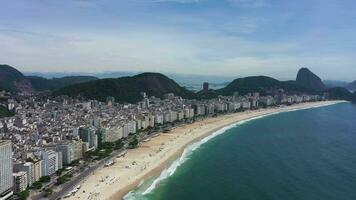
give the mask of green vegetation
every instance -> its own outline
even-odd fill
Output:
[[[18,199],[21,200],[26,200],[29,196],[30,195],[29,190],[24,190],[26,191],[23,191],[17,194]]]
[[[58,178],[57,179],[56,185],[60,185],[65,183],[71,180],[72,176],[71,174],[68,174],[61,176]]]
[[[7,117],[15,116],[14,115],[15,113],[11,111],[10,111],[5,107],[0,105],[0,118]]]
[[[15,82],[24,81],[25,79],[25,78],[21,72],[12,67],[8,65],[0,65],[0,82],[1,88],[2,88],[8,91],[15,91],[16,89]]]
[[[52,195],[53,191],[51,188],[48,188],[44,190],[44,194],[43,195],[44,197],[48,197]]]
[[[98,160],[100,160],[109,156],[110,156],[113,150],[117,150],[121,149],[124,145],[123,141],[120,139],[115,142],[108,142],[102,143],[99,147],[99,148],[94,151],[90,151],[85,153],[86,158]]]
[[[40,178],[39,181],[39,182],[43,183],[47,183],[50,182],[51,179],[50,176],[44,176]]]
[[[103,145],[99,146],[99,149],[104,149],[117,150],[122,148],[124,144],[120,138],[119,140],[118,140],[115,142],[107,142],[101,144]]]
[[[129,148],[137,148],[137,147],[139,143],[137,137],[135,136],[133,140],[129,143]]]
[[[195,93],[184,88],[180,86],[174,81],[163,75],[158,73],[144,73],[135,76],[129,77],[125,77],[114,79],[102,79],[85,83],[77,84],[63,88],[59,90],[54,93],[55,96],[62,95],[67,95],[72,97],[76,97],[80,96],[84,98],[91,99],[95,99],[101,101],[105,101],[108,96],[114,97],[118,102],[123,103],[127,102],[132,103],[139,102],[142,98],[141,92],[146,92],[150,96],[154,96],[162,98],[165,94],[169,93],[173,93],[184,98],[189,98],[187,99],[195,98]]]
[[[98,80],[98,78],[91,76],[71,76],[60,78],[47,79],[42,77],[34,76],[30,76],[26,77],[30,82],[33,88],[38,91],[42,91],[47,90],[54,91],[67,86],[75,84],[88,82],[91,81]]]
[[[324,85],[319,77],[314,74],[306,68],[302,68],[298,73],[297,77],[297,81],[281,81],[265,76],[255,76],[236,79],[225,87],[217,90],[201,91],[197,93],[190,91],[185,88],[180,86],[175,82],[162,74],[154,73],[145,73],[130,77],[125,77],[114,79],[103,79],[67,86],[54,92],[54,96],[65,95],[73,97],[80,97],[88,99],[95,99],[101,101],[106,101],[106,98],[110,96],[114,97],[119,103],[135,103],[143,99],[140,92],[145,92],[150,96],[154,96],[162,98],[164,94],[173,93],[178,96],[188,99],[196,98],[197,99],[209,99],[218,97],[219,95],[230,96],[235,92],[237,92],[241,95],[245,95],[248,93],[258,92],[262,95],[265,95],[277,89],[283,89],[285,92],[290,93],[323,94],[323,92],[331,92],[330,96],[334,99],[343,99],[356,101],[354,95],[352,94],[337,88],[326,90]]]
[[[65,170],[65,168],[64,168],[57,170],[56,173],[57,176],[61,176],[62,174]]]
[[[344,100],[356,102],[356,98],[355,93],[352,93],[347,90],[347,89],[340,87],[334,87],[336,88],[331,88],[327,90],[328,94],[329,94],[329,98],[334,99]]]
[[[301,68],[298,72],[296,79],[296,81],[298,84],[310,89],[317,91],[322,91],[326,89],[326,87],[320,78],[308,69],[306,68]]]
[[[36,182],[34,182],[31,187],[31,189],[35,189],[38,190],[42,188],[42,183],[38,181]]]
[[[198,92],[197,95],[197,99],[210,99],[217,98],[219,94],[214,90],[210,89],[212,90],[205,91],[203,90]]]
[[[249,77],[236,79],[224,88],[217,90],[217,93],[221,95],[233,95],[234,92],[239,92],[240,95],[244,95],[248,93],[257,92],[258,92],[263,95],[266,94],[267,91],[277,89],[283,89],[286,91],[291,92],[310,93],[314,93],[316,92],[312,90],[298,84],[294,81],[279,81],[275,79],[269,77],[263,76],[251,76],[253,77]]]
[[[85,153],[85,157],[89,159],[100,160],[107,157],[111,155],[112,151],[111,149],[97,149],[94,151],[90,151]]]

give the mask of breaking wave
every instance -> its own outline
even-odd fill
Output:
[[[181,166],[184,162],[188,160],[189,156],[202,145],[212,139],[224,133],[228,130],[235,127],[257,119],[260,119],[265,117],[282,113],[290,112],[309,109],[333,105],[341,102],[334,102],[326,103],[321,105],[305,107],[306,108],[299,108],[288,110],[284,110],[259,116],[240,121],[224,127],[216,131],[210,135],[204,138],[197,142],[191,144],[186,147],[183,152],[181,156],[176,160],[167,168],[161,172],[160,176],[153,180],[153,182],[146,188],[141,191],[134,190],[125,195],[124,200],[141,200],[146,199],[144,196],[154,191],[161,181],[162,181],[173,175],[179,166]],[[143,185],[141,181],[141,185]]]

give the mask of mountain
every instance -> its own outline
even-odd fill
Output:
[[[325,89],[326,87],[320,78],[312,72],[307,68],[301,68],[298,72],[296,80],[297,83],[310,89],[317,91],[321,91]]]
[[[27,76],[26,78],[29,80],[32,85],[33,88],[38,91],[42,91],[47,90],[54,91],[67,86],[75,84],[98,80],[98,78],[91,76],[70,76],[66,77],[58,78],[47,79],[42,77],[36,76]]]
[[[11,91],[28,92],[32,91],[32,87],[31,84],[21,72],[14,68],[8,65],[0,65],[0,87],[6,90]]]
[[[327,88],[338,87],[345,87],[350,83],[345,81],[331,80],[323,80],[323,82]]]
[[[91,81],[99,79],[92,76],[70,76],[66,77],[58,78],[47,79],[42,77],[36,76],[25,76],[19,71],[13,67],[6,65],[0,65],[0,90],[5,90],[13,92],[33,92],[33,90],[40,91],[49,90],[53,91],[71,85]]]
[[[329,98],[334,99],[344,100],[351,101],[355,102],[356,101],[356,97],[355,93],[351,93],[350,91],[345,88],[341,87],[333,87],[335,88],[330,88],[325,91],[329,94]]]
[[[197,97],[197,99],[210,99],[217,98],[219,95],[216,90],[211,89],[207,91],[203,90],[199,91],[196,93]]]
[[[298,84],[294,81],[280,81],[270,77],[264,76],[253,76],[249,77],[241,78],[236,79],[225,87],[216,91],[222,95],[231,95],[235,92],[239,92],[239,94],[244,95],[248,93],[256,92],[260,92],[263,96],[267,91],[277,89],[283,89],[288,92],[304,93],[302,92],[312,93],[313,91],[305,87]]]
[[[108,96],[114,97],[117,101],[122,103],[125,102],[134,103],[142,99],[140,92],[146,92],[146,94],[150,96],[163,97],[164,94],[169,93],[174,93],[175,95],[190,99],[196,96],[194,92],[190,91],[185,88],[180,86],[176,82],[161,74],[157,73],[144,73],[129,77],[124,77],[113,79],[102,79],[85,83],[77,84],[65,87],[53,93],[56,96],[63,95],[67,95],[73,97],[80,96],[89,99],[95,99],[101,101],[105,101]]]
[[[352,91],[356,91],[356,80],[352,82],[345,86],[346,89],[347,87],[347,89]]]

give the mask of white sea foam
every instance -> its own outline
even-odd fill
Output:
[[[160,176],[155,179],[148,188],[147,188],[142,192],[138,195],[142,198],[145,195],[150,193],[158,186],[160,182],[173,175],[179,166],[183,164],[195,150],[199,148],[203,144],[214,138],[219,135],[223,134],[228,130],[237,126],[254,120],[263,118],[269,116],[287,112],[291,112],[301,110],[311,109],[316,108],[333,105],[341,102],[332,102],[314,106],[310,106],[303,108],[299,108],[288,110],[282,110],[278,112],[275,112],[250,118],[245,120],[240,121],[224,127],[216,131],[210,135],[204,138],[197,142],[191,144],[186,147],[183,152],[180,158],[176,160],[166,169],[161,172]],[[125,195],[124,200],[134,200],[140,198],[132,191]],[[140,185],[142,185],[142,181],[141,183]]]

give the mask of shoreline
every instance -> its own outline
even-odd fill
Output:
[[[164,179],[167,175],[162,175],[173,163],[185,158],[183,158],[186,149],[191,146],[200,142],[202,144],[220,134],[224,133],[228,129],[242,122],[275,114],[331,105],[346,101],[325,101],[323,102],[317,102],[296,104],[291,106],[261,109],[223,115],[215,118],[211,117],[194,123],[181,126],[174,129],[168,134],[161,133],[158,137],[151,138],[151,140],[142,144],[139,148],[130,150],[124,158],[116,158],[116,162],[113,166],[104,168],[100,167],[92,174],[87,177],[81,182],[82,188],[79,192],[67,199],[85,199],[92,200],[111,199],[116,200],[123,199],[129,192],[133,190],[145,180],[152,177],[156,178],[154,182],[157,183],[159,178]],[[153,190],[155,186],[151,184]]]

